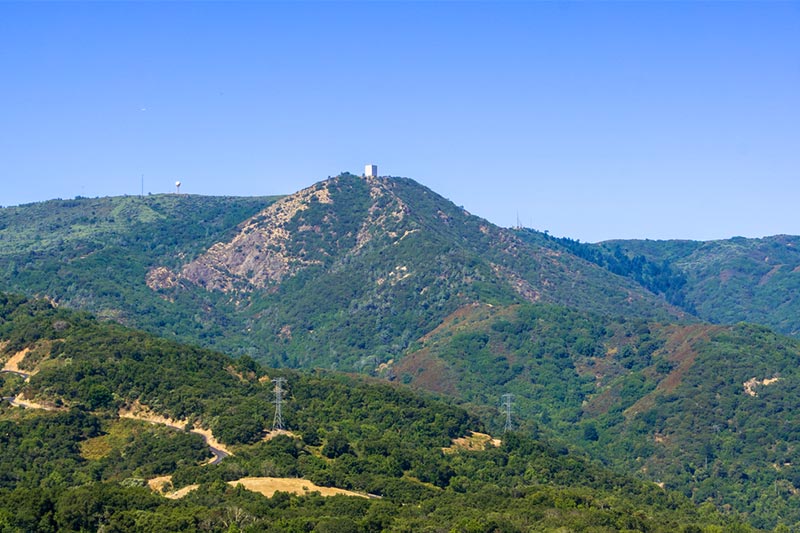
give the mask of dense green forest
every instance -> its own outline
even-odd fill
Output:
[[[716,323],[733,323],[744,321],[765,325],[785,334],[796,335],[800,332],[800,301],[797,296],[800,292],[800,236],[778,235],[759,239],[736,238],[706,242],[684,241],[613,241],[599,245],[604,249],[618,249],[628,256],[643,257],[652,262],[670,265],[671,270],[678,272],[687,280],[681,291],[683,301],[702,319]]]
[[[721,508],[730,506],[746,514],[754,524],[770,528],[783,521],[800,522],[798,427],[800,343],[759,326],[661,325],[639,320],[613,320],[556,306],[530,305],[506,307],[477,305],[465,308],[412,348],[408,356],[394,367],[397,380],[422,388],[438,391],[478,405],[496,405],[500,394],[513,393],[515,421],[524,430],[532,423],[550,430],[610,464],[681,491],[696,502],[712,502]],[[500,429],[499,420],[491,429]]]
[[[16,355],[21,370],[32,374],[26,383],[16,375],[2,374],[4,392],[54,407],[50,410],[0,406],[0,528],[4,531],[516,531],[542,530],[611,531],[750,531],[734,514],[721,515],[712,505],[696,506],[683,495],[623,476],[524,430],[503,434],[501,445],[472,450],[453,447],[453,439],[485,428],[480,419],[450,402],[416,394],[403,387],[341,374],[265,370],[248,358],[230,359],[221,354],[160,339],[33,300],[7,295],[0,296],[0,337],[4,362]],[[117,417],[118,408],[138,401],[155,412],[189,420],[191,426],[208,426],[220,440],[230,443],[233,454],[216,465],[203,464],[210,454],[202,439],[194,433]],[[301,477],[319,485],[356,490],[373,497],[275,494],[271,499],[227,483],[248,476]],[[271,413],[270,382],[263,377],[281,376],[289,380],[284,415],[290,433],[262,441]],[[195,483],[199,487],[180,499],[168,499],[146,487],[146,479],[171,474],[172,489]]]
[[[751,239],[741,237],[705,242],[681,240],[662,241],[650,240],[616,240],[594,244],[582,242],[565,237],[557,237],[530,229],[519,229],[515,232],[526,241],[565,250],[621,276],[632,279],[648,290],[663,297],[668,302],[705,321],[721,324],[748,322],[769,326],[779,332],[795,336],[800,332],[800,301],[795,296],[800,288],[800,237],[785,235]]]
[[[642,286],[653,293],[662,296],[670,303],[695,315],[697,310],[686,300],[685,288],[687,284],[687,275],[664,258],[660,263],[649,259],[644,255],[633,255],[624,251],[620,244],[610,243],[599,245],[585,243],[566,237],[557,237],[525,228],[520,228],[515,231],[519,236],[529,242],[537,242],[546,245],[551,243],[560,246],[579,257],[602,267],[617,275],[633,279]]]

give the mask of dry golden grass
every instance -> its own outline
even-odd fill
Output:
[[[177,490],[169,491],[172,486],[172,476],[169,475],[153,478],[147,481],[148,487],[153,491],[160,494],[169,499],[178,499],[182,498],[192,491],[198,488],[199,484],[188,485]]]
[[[193,485],[189,485],[175,491],[164,494],[164,496],[170,499],[178,499],[182,498],[190,492],[197,489],[200,485],[194,484]]]
[[[468,436],[453,439],[451,447],[443,448],[443,453],[454,453],[461,450],[474,451],[478,451],[485,450],[488,446],[499,447],[502,443],[500,439],[494,438],[487,434],[476,432],[471,432]]]
[[[268,441],[280,435],[284,435],[288,436],[292,438],[300,438],[292,432],[287,430],[278,429],[276,430],[271,430],[266,433],[262,440],[264,441]]]
[[[232,486],[241,485],[248,490],[259,493],[267,497],[271,497],[278,491],[301,495],[313,492],[318,492],[323,496],[345,495],[365,498],[369,497],[364,494],[337,488],[319,486],[305,479],[293,478],[247,477],[234,481],[227,482]],[[171,486],[172,476],[167,475],[154,478],[147,481],[150,489],[170,499],[179,499],[200,486],[193,484],[174,491],[162,492],[164,488]]]
[[[19,372],[23,371],[19,367],[19,365],[24,359],[30,351],[30,348],[26,348],[19,352],[14,355],[7,361],[3,367],[3,370],[15,372]]]
[[[296,478],[251,477],[246,477],[238,480],[229,482],[230,485],[235,486],[240,484],[249,490],[260,493],[267,497],[272,497],[277,491],[293,493],[299,495],[306,494],[312,492],[318,492],[323,496],[344,495],[362,497],[366,498],[367,495],[347,490],[329,487],[323,487],[316,485],[310,481],[304,479]]]
[[[171,474],[165,476],[161,476],[148,480],[148,485],[150,489],[156,492],[161,492],[165,485],[171,486],[172,478]]]

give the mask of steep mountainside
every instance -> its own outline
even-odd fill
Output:
[[[563,251],[528,242],[469,213],[412,180],[397,178],[362,178],[344,174],[279,200],[191,197],[172,195],[50,202],[0,210],[0,287],[39,295],[166,336],[254,357],[281,366],[321,366],[373,371],[401,355],[409,343],[430,331],[452,312],[468,303],[550,302],[609,314],[674,319],[681,313],[634,282]]]
[[[643,256],[655,262],[668,264],[685,275],[686,283],[682,290],[685,301],[702,319],[717,323],[733,323],[744,321],[766,325],[786,334],[800,335],[800,261],[800,236],[779,235],[760,239],[737,238],[705,242],[683,241],[611,241],[600,245],[607,250],[618,248],[627,254]]]
[[[0,527],[5,531],[148,531],[284,531],[376,532],[381,531],[653,531],[751,531],[733,516],[723,516],[707,506],[695,507],[686,497],[622,476],[544,442],[511,432],[498,441],[477,432],[482,424],[465,410],[382,383],[333,374],[268,371],[246,359],[233,360],[214,352],[180,345],[38,302],[0,294],[0,362],[30,376],[0,373],[2,393],[31,408],[0,404]],[[284,416],[288,431],[267,433],[271,405],[270,378],[278,375],[287,379]],[[227,445],[230,454],[214,465],[203,461],[210,455],[198,428],[206,428]],[[164,416],[183,421],[181,428],[166,427]],[[133,409],[157,425],[128,418]],[[269,487],[296,487],[276,494]]]
[[[155,268],[148,275],[148,284],[167,298],[176,298],[196,285],[216,294],[226,294],[248,319],[247,334],[259,342],[254,355],[271,363],[291,366],[336,365],[340,368],[373,368],[400,355],[409,343],[437,326],[443,318],[465,304],[476,303],[549,302],[613,314],[675,319],[678,312],[636,284],[565,252],[528,244],[512,233],[474,216],[411,180],[396,178],[361,178],[343,174],[276,202],[242,224],[241,230],[232,240],[218,243],[179,269]]]
[[[224,302],[207,297],[187,302],[167,302],[153,293],[145,284],[146,273],[155,265],[177,265],[191,259],[214,243],[232,236],[240,222],[262,209],[276,198],[241,198],[176,195],[154,195],[143,197],[123,197],[92,199],[57,200],[0,209],[0,288],[49,298],[58,304],[90,310],[100,316],[168,335],[205,344],[213,344],[215,338],[221,334],[231,312]]]
[[[800,388],[800,343],[759,326],[663,325],[637,320],[619,321],[549,305],[497,306],[475,305],[462,308],[418,343],[394,369],[400,382],[454,396],[479,405],[497,405],[501,394],[514,394],[513,422],[527,429],[534,423],[552,430],[606,461],[682,492],[697,502],[710,501],[721,507],[730,506],[744,513],[758,526],[772,528],[783,520],[800,523]]]

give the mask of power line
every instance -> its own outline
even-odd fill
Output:
[[[282,413],[282,403],[284,390],[282,387],[286,382],[285,378],[280,377],[272,379],[271,382],[275,384],[273,391],[275,395],[275,411],[272,429],[275,430],[283,430],[284,428]]]

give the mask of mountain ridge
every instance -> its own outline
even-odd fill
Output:
[[[392,300],[404,302],[390,338],[364,345],[370,350],[399,341],[400,350],[414,337],[421,335],[460,306],[475,302],[550,302],[615,313],[666,319],[687,317],[637,285],[569,254],[525,243],[512,232],[475,217],[420,184],[404,178],[362,178],[346,174],[319,183],[276,202],[241,224],[238,234],[228,241],[218,243],[174,271],[158,267],[151,270],[147,284],[167,297],[191,285],[235,299],[245,314],[266,304],[272,307],[271,332],[262,328],[264,339],[290,338],[293,345],[303,339],[306,351],[316,344],[305,332],[321,328],[285,308],[292,299],[314,300],[312,307],[300,301],[291,306],[308,309],[311,315],[334,316],[345,308],[366,338],[382,334],[369,326],[363,313],[392,306]],[[416,316],[402,317],[403,310],[417,308]],[[314,298],[313,293],[329,293],[327,298]],[[332,287],[339,287],[340,294],[331,294]]]
[[[645,257],[655,262],[668,263],[685,275],[687,283],[682,289],[684,299],[700,318],[716,323],[752,322],[769,326],[783,333],[795,336],[800,333],[800,300],[794,296],[800,292],[800,236],[775,235],[756,239],[736,237],[730,239],[707,241],[673,241],[617,240],[599,244],[607,250],[618,248],[627,254]]]
[[[489,429],[499,431],[496,406],[499,395],[513,392],[521,409],[515,422],[522,431],[549,430],[615,467],[684,492],[687,497],[746,512],[754,524],[772,527],[786,517],[799,517],[796,437],[790,427],[771,425],[763,415],[793,412],[797,343],[758,327],[701,324],[683,298],[691,294],[696,279],[676,266],[679,253],[694,253],[700,246],[677,242],[660,255],[645,248],[587,245],[530,230],[498,228],[408,178],[362,178],[346,174],[322,181],[294,195],[256,199],[167,196],[72,200],[0,211],[0,286],[48,296],[57,303],[90,309],[102,318],[144,328],[163,337],[216,349],[275,367],[359,372],[449,395],[485,414]],[[729,281],[768,288],[788,274],[762,258],[753,276],[730,275]],[[230,431],[253,431],[252,420],[229,413],[222,425]],[[771,487],[779,497],[769,501],[753,491]],[[735,242],[725,250],[747,250],[747,243]],[[690,403],[702,397],[710,411]],[[92,401],[109,399],[100,388]],[[715,303],[725,309],[726,294]],[[753,463],[744,464],[733,450]],[[736,262],[737,254],[721,257]]]

